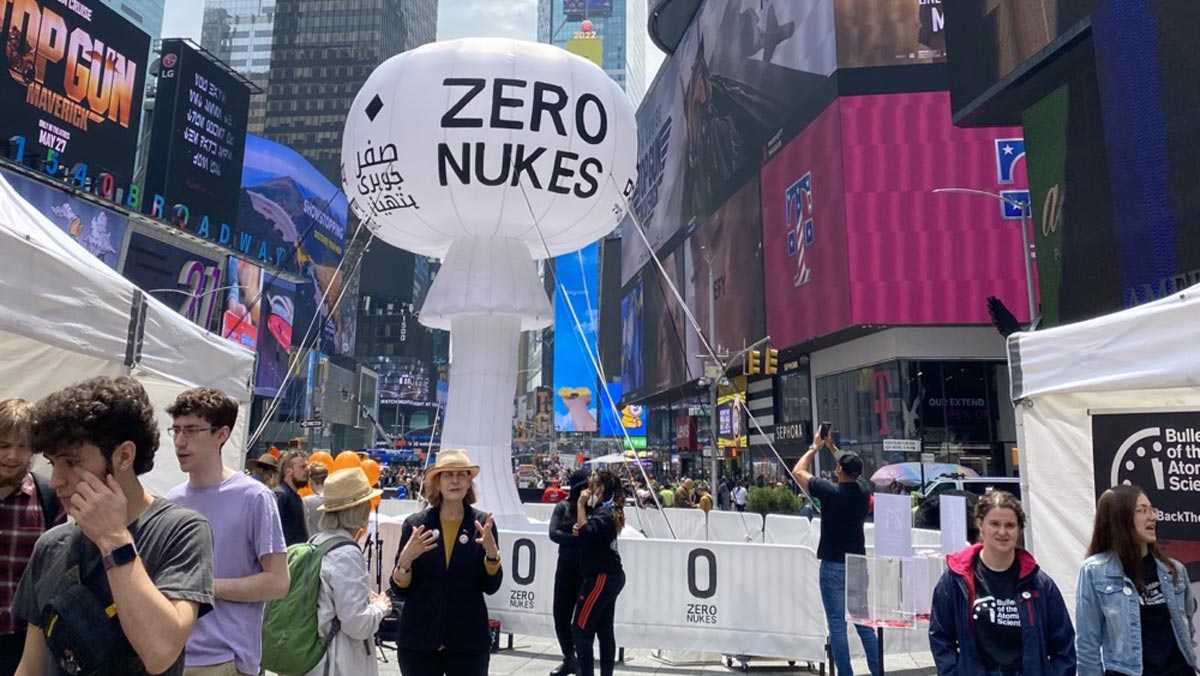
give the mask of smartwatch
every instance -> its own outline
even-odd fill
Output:
[[[102,557],[102,562],[105,572],[121,566],[131,563],[137,558],[138,554],[134,543],[128,543],[113,550],[108,554]]]

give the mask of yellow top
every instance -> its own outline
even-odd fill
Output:
[[[448,569],[458,533],[462,522],[462,518],[453,520],[441,516],[440,521],[441,532],[445,554],[445,564]],[[501,565],[499,561],[494,562],[488,561],[485,557],[485,570],[489,576],[493,576],[499,573]],[[397,586],[401,588],[406,588],[411,584],[411,579],[403,584],[397,582]]]

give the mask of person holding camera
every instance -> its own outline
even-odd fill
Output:
[[[869,508],[869,494],[859,482],[863,469],[862,459],[854,452],[839,452],[830,435],[830,423],[821,423],[814,443],[792,469],[793,477],[809,495],[821,502],[820,537],[817,554],[819,560],[820,591],[828,628],[830,645],[838,676],[853,676],[846,622],[846,573],[845,558],[847,554],[865,555],[865,523]],[[878,642],[874,631],[866,626],[854,625],[862,642],[871,674],[875,676],[879,674]],[[836,482],[814,476],[810,469],[815,456],[821,448],[828,449],[836,459],[835,472]]]
[[[160,435],[148,394],[133,378],[96,377],[54,393],[35,406],[30,438],[33,448],[43,453],[52,466],[50,483],[74,522],[53,528],[39,538],[14,600],[14,614],[29,627],[17,676],[105,673],[133,676],[183,673],[185,644],[198,618],[213,608],[213,535],[208,521],[194,511],[148,494],[138,477],[152,470]]]

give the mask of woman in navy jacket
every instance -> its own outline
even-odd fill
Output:
[[[445,449],[440,452],[435,466],[426,472],[424,485],[431,507],[408,518],[404,523],[395,567],[391,577],[391,591],[404,601],[399,627],[398,660],[402,676],[487,676],[491,638],[484,595],[495,594],[502,581],[497,532],[491,516],[474,510],[475,494],[472,481],[480,469],[471,463],[466,451]]]
[[[1041,571],[1031,554],[1016,546],[1026,518],[1019,501],[1010,493],[990,490],[976,505],[975,514],[981,542],[946,558],[948,566],[934,592],[929,634],[930,645],[939,676],[1075,676],[1074,633],[1065,603],[1055,583]]]

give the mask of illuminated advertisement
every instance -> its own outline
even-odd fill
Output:
[[[68,192],[12,172],[2,171],[3,176],[18,193],[42,214],[69,235],[89,253],[113,269],[117,268],[120,252],[128,222],[123,216],[85,200],[74,197]]]
[[[218,332],[223,318],[225,296],[220,293],[225,285],[227,262],[203,256],[136,231],[131,234],[121,273],[129,280],[195,323],[211,331]]]
[[[237,204],[230,198],[240,188],[250,93],[247,85],[205,54],[198,51],[182,39],[163,39],[157,88],[145,187],[146,191],[163,197],[167,207],[182,203],[188,211],[196,209],[197,215],[171,213],[170,220],[201,221],[194,226],[203,228],[206,218],[210,228],[235,224]]]
[[[606,385],[607,393],[601,403],[600,418],[600,435],[604,437],[646,437],[646,409],[640,405],[635,405],[620,407],[620,402],[622,394],[622,387],[620,383],[610,383]],[[612,403],[618,406],[619,410],[615,413],[609,402],[609,396]]]
[[[847,68],[943,62],[946,56],[945,14],[942,0],[890,0],[884,3],[877,0],[836,0],[838,67]]]
[[[613,0],[562,0],[564,15],[567,21],[577,21],[587,18],[602,18],[611,16],[613,8]]]
[[[257,349],[258,357],[254,393],[261,396],[274,396],[286,378],[293,341],[295,284],[269,275],[264,278],[262,297],[260,302],[262,322],[257,338]],[[374,402],[373,398],[363,400]]]
[[[737,393],[723,395],[718,398],[718,446],[722,449],[734,447],[741,449],[747,449],[747,422],[744,405],[745,397],[744,393]]]
[[[1027,190],[1022,133],[1020,127],[958,128],[951,123],[947,92],[843,97],[789,144],[763,170],[763,239],[768,333],[777,345],[793,345],[854,325],[990,324],[985,298],[997,295],[1021,321],[1028,321],[1024,259],[1018,223],[999,201],[982,196],[933,193],[935,188],[954,187],[1017,195]]]
[[[264,315],[262,297],[263,269],[255,264],[230,256],[227,262],[227,288],[225,308],[222,319],[222,336],[253,351],[257,349],[259,332],[263,324]]]
[[[639,391],[644,387],[645,379],[642,357],[642,342],[644,307],[644,289],[643,284],[639,279],[621,300],[621,383],[625,392]]]
[[[599,378],[594,364],[597,357],[597,320],[599,313],[599,276],[598,255],[599,245],[595,243],[576,252],[555,258],[555,299],[554,388],[555,392],[554,411],[556,430],[562,432],[598,432],[598,408],[601,404],[597,389]]]
[[[848,266],[845,188],[841,147],[842,127],[840,102],[835,102],[763,167],[761,174],[761,193],[763,226],[762,241],[767,331],[775,345],[788,346],[830,333],[851,324],[850,273]]]
[[[1088,17],[1091,11],[1101,4],[1101,0],[1040,0],[1034,3],[1027,0],[963,0],[945,3],[948,49],[955,57],[948,60],[953,107],[956,114],[970,106],[988,90]]]
[[[238,228],[253,238],[265,242],[270,249],[285,252],[278,260],[279,266],[305,276],[309,281],[297,287],[295,297],[297,346],[316,317],[318,322],[311,335],[316,336],[322,352],[345,355],[353,349],[356,315],[353,301],[334,311],[334,305],[346,281],[345,271],[336,271],[344,252],[348,206],[345,195],[291,148],[248,134],[237,217]]]
[[[20,137],[16,161],[21,162],[30,157],[44,158],[65,169],[81,163],[90,166],[94,173],[108,171],[125,183],[132,179],[146,78],[146,57],[150,51],[150,36],[98,0],[22,0],[0,4],[5,42],[6,75],[0,73],[0,102],[5,110],[0,126],[2,138]]]
[[[688,261],[685,285],[688,289],[685,298],[700,327],[707,331],[710,309],[715,311],[715,348],[723,348],[733,353],[765,336],[765,312],[763,302],[763,278],[762,215],[760,199],[760,181],[756,176],[714,213],[696,226],[689,236],[686,244]],[[701,366],[694,356],[705,353],[692,330],[685,355],[693,361],[686,376],[699,377]],[[713,303],[707,301],[710,264],[712,273]],[[685,381],[675,380],[669,385],[678,385]]]
[[[380,405],[427,405],[435,401],[429,364],[419,359],[411,357],[383,356],[373,356],[362,359],[362,365],[374,371],[379,376],[379,397]]]
[[[645,229],[651,246],[657,251],[694,217],[712,213],[746,181],[760,160],[763,146],[782,126],[795,109],[824,85],[837,66],[833,0],[733,0],[703,4],[673,56],[666,60],[638,111],[639,174],[632,205],[634,213]],[[649,251],[634,228],[632,216],[623,223],[623,283],[627,283],[650,259]]]

